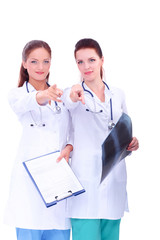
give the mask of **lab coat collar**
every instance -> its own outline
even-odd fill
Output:
[[[28,81],[28,83],[25,82],[25,84],[24,82],[25,88],[27,83],[28,87],[29,92],[37,91],[36,90]],[[26,88],[26,90],[27,90],[27,89]]]

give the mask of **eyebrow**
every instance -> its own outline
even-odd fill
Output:
[[[46,59],[42,59],[45,60],[51,60],[51,58],[44,58]],[[34,58],[30,58],[33,60],[37,60],[38,62],[38,59]]]
[[[78,59],[75,61],[82,61],[82,59]],[[96,57],[90,57],[87,59],[91,59]]]

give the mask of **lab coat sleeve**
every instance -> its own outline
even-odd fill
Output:
[[[128,114],[126,103],[126,99],[125,94],[121,89],[121,93],[122,105],[122,109],[124,113]],[[130,152],[128,156],[131,156],[132,154],[132,152]]]
[[[9,92],[9,96],[8,97],[9,103],[14,112],[19,116],[20,116],[29,111],[37,109],[39,106],[39,105],[36,100],[36,97],[37,91],[34,91],[29,93],[25,91],[21,88],[16,88],[14,89],[13,89]]]
[[[65,106],[63,103],[62,108],[62,115],[60,119],[60,130],[59,128],[60,136],[60,150],[62,150],[67,144],[71,144],[73,146],[74,139],[73,128],[71,116],[69,111]]]
[[[126,99],[124,91],[121,90],[120,94],[121,94],[122,104],[121,108],[122,106],[122,111],[127,114],[128,113],[126,103]]]
[[[80,102],[73,102],[70,97],[71,88],[66,88],[64,91],[62,96],[61,99],[65,105],[68,110],[71,110],[77,108],[79,106]]]
[[[73,146],[74,142],[74,131],[71,117],[70,113],[68,110],[69,117],[68,115],[69,119],[68,128],[68,133],[67,144],[69,144]]]

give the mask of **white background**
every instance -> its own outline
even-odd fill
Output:
[[[140,149],[127,158],[128,182],[128,187],[130,214],[126,213],[121,224],[120,240],[160,239],[159,225],[160,203],[160,173],[159,139],[160,129],[159,97],[160,63],[160,9],[158,0],[133,0],[66,0],[47,0],[43,1],[39,0],[20,0],[8,1],[6,0],[0,3],[0,74],[1,78],[0,101],[0,137],[1,141],[0,146],[1,151],[0,184],[0,233],[3,239],[16,239],[14,228],[3,225],[3,215],[6,202],[8,195],[10,176],[21,132],[21,127],[15,116],[9,106],[7,98],[9,90],[17,85],[18,78],[21,61],[21,53],[24,46],[28,41],[35,39],[40,39],[48,42],[51,47],[53,52],[50,83],[57,83],[58,87],[64,88],[73,84],[79,81],[79,75],[73,55],[74,47],[75,43],[80,39],[86,37],[90,37],[96,39],[101,45],[105,59],[104,67],[105,67],[107,83],[121,88],[125,91],[128,109],[133,122],[133,127],[134,135],[139,139],[140,145]]]

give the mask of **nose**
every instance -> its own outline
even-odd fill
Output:
[[[38,68],[39,70],[43,69],[43,63],[41,62],[38,63]]]
[[[87,69],[89,69],[90,66],[88,62],[85,62],[84,64],[84,68]]]

